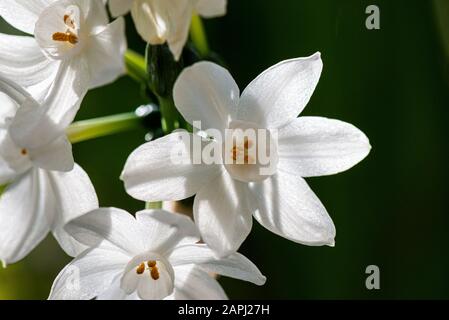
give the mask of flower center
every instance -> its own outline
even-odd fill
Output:
[[[35,37],[40,46],[48,56],[56,59],[60,59],[78,54],[83,46],[82,26],[84,19],[81,11],[79,7],[75,5],[71,5],[67,6],[67,3],[63,1],[57,1],[52,5],[48,6],[41,14],[36,24],[35,31]]]
[[[244,182],[256,182],[265,180],[276,172],[278,163],[277,138],[270,130],[259,128],[256,124],[239,121],[234,121],[230,124],[230,128],[226,130],[226,136],[223,147],[224,163],[227,170],[234,179]]]
[[[28,154],[28,153],[27,149],[21,149],[21,155],[23,156],[27,156]]]
[[[153,260],[149,260],[151,261],[143,262],[136,268],[136,272],[138,275],[142,275],[146,272],[144,271],[149,271],[150,275],[153,280],[159,280],[160,276],[158,267],[157,266],[157,262]]]

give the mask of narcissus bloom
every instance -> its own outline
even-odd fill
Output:
[[[41,106],[29,95],[16,85],[0,77],[0,185],[8,185],[0,197],[0,259],[5,265],[19,261],[38,245],[51,231],[65,251],[73,256],[84,250],[84,246],[74,240],[63,230],[63,226],[69,221],[98,207],[98,202],[94,188],[88,176],[78,165],[74,164],[71,145],[64,133],[65,127],[56,122],[52,109]],[[21,131],[16,129],[26,127],[30,120],[29,130]]]
[[[264,166],[255,158],[250,158],[249,151],[263,148],[258,139],[245,137],[240,143],[231,140],[231,146],[225,146],[220,163],[194,163],[197,156],[186,143],[182,133],[175,133],[141,146],[129,158],[122,175],[127,192],[137,199],[153,202],[185,199],[196,194],[194,205],[194,217],[204,241],[220,256],[225,256],[237,250],[248,235],[252,227],[252,216],[267,229],[290,240],[307,245],[334,245],[335,227],[325,208],[303,178],[335,174],[349,169],[367,156],[370,150],[368,138],[353,125],[336,120],[317,117],[297,117],[308,103],[318,83],[322,70],[322,61],[319,53],[310,57],[284,61],[266,70],[247,87],[241,96],[238,87],[228,71],[213,63],[201,62],[183,71],[175,84],[174,97],[177,108],[189,123],[201,121],[202,130],[215,129],[207,148],[227,142],[216,138],[233,131],[244,130],[265,131],[270,141],[270,171],[264,172]],[[181,165],[173,162],[174,149],[184,161]],[[227,162],[231,160],[244,159],[241,163]]]
[[[167,42],[174,56],[178,60],[187,41],[192,14],[196,12],[204,17],[210,18],[224,15],[226,11],[227,0],[109,0],[110,9],[113,16],[119,16],[131,12],[137,30],[143,39],[153,45],[162,44]]]
[[[65,229],[78,240],[90,247],[63,269],[54,282],[49,298],[58,300],[67,299],[73,300],[82,299],[142,299],[146,300],[163,299],[225,299],[226,295],[220,285],[207,272],[212,272],[262,285],[266,280],[254,264],[238,253],[217,261],[212,251],[205,245],[196,243],[200,240],[195,224],[188,217],[160,210],[147,210],[137,213],[135,218],[125,211],[113,208],[93,210],[68,224]]]
[[[72,121],[81,102],[88,89],[108,84],[124,73],[124,54],[126,50],[126,43],[123,19],[118,19],[109,24],[104,0],[1,0],[0,5],[0,16],[17,29],[34,36],[17,36],[0,34],[0,75],[12,80],[27,90],[40,104],[45,101],[45,105],[60,110],[60,117],[67,125]]]

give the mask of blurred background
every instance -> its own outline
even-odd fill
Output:
[[[268,278],[267,285],[261,287],[225,278],[220,280],[230,298],[271,299],[436,299],[449,298],[449,207],[448,202],[449,154],[449,1],[363,0],[286,0],[280,1],[230,0],[227,17],[205,21],[211,48],[222,56],[242,89],[263,70],[284,59],[309,55],[321,51],[325,67],[321,81],[304,114],[335,118],[352,123],[365,132],[374,148],[368,158],[352,170],[339,175],[307,180],[325,205],[337,226],[336,248],[308,247],[293,243],[274,235],[256,224],[253,232],[240,251],[251,258]],[[145,130],[131,132],[74,145],[75,159],[89,174],[95,186],[102,206],[116,206],[132,212],[142,209],[144,205],[128,196],[118,178],[128,155],[144,141]],[[0,271],[0,299],[47,299],[53,279],[69,260],[50,236],[25,260]],[[138,85],[125,76],[114,84],[89,93],[78,116],[79,120],[131,111],[145,102]],[[380,8],[381,30],[369,30],[365,27],[366,7],[374,3]],[[380,269],[380,290],[367,290],[365,286],[367,265],[377,265]],[[145,46],[136,35],[132,23],[128,21],[129,46],[143,54]],[[0,20],[0,32],[14,32]]]

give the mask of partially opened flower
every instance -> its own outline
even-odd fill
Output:
[[[73,300],[82,299],[142,299],[146,300],[163,299],[225,299],[226,295],[220,285],[207,272],[212,272],[262,285],[266,280],[255,265],[242,255],[236,253],[225,259],[217,260],[212,251],[206,245],[198,244],[199,234],[193,222],[188,217],[160,210],[148,210],[137,213],[135,218],[125,211],[113,208],[92,211],[68,224],[65,229],[78,240],[90,247],[63,269],[54,282],[49,298],[58,300],[67,299]]]
[[[297,117],[308,103],[318,83],[322,69],[320,53],[310,57],[284,61],[265,71],[248,86],[240,97],[239,88],[227,70],[213,63],[201,62],[183,71],[174,88],[175,105],[190,124],[201,120],[202,129],[216,129],[217,133],[206,148],[213,149],[229,139],[217,140],[217,136],[227,136],[227,132],[250,130],[266,132],[269,141],[270,161],[267,168],[257,157],[251,157],[249,152],[263,149],[258,137],[246,137],[240,141],[231,140],[229,145],[222,147],[220,164],[194,163],[198,154],[193,154],[182,133],[175,133],[141,146],[129,158],[122,175],[127,192],[135,198],[146,201],[162,201],[179,200],[196,195],[194,202],[194,217],[204,241],[221,256],[225,256],[237,250],[252,229],[252,216],[266,228],[279,235],[296,242],[308,245],[334,245],[335,227],[325,208],[303,178],[335,174],[349,169],[368,155],[370,147],[367,137],[354,126],[337,120],[315,117]],[[182,164],[173,162],[174,150],[181,154]]]
[[[131,11],[132,16],[138,32],[144,40],[154,45],[163,44],[167,42],[174,56],[178,60],[187,41],[192,14],[196,12],[202,16],[207,18],[225,15],[226,11],[227,0],[109,0],[110,9],[113,16],[118,16],[123,15]]]
[[[0,75],[12,80],[27,90],[37,101],[57,110],[58,116],[65,124],[69,124],[73,119],[82,100],[88,89],[108,84],[124,73],[124,55],[126,48],[126,43],[123,19],[118,19],[109,24],[107,13],[104,0],[1,0],[0,5],[0,16],[17,29],[33,36],[17,36],[0,34]]]
[[[40,105],[20,87],[0,77],[0,185],[8,185],[0,197],[0,259],[5,265],[19,261],[38,245],[46,236],[51,231],[65,251],[71,255],[75,255],[86,248],[66,233],[63,228],[66,223],[82,214],[98,207],[98,202],[94,188],[88,176],[78,165],[74,164],[71,145],[64,133],[65,128],[48,116],[52,110]],[[17,131],[18,127],[26,126],[28,119],[33,119],[32,130],[25,132]]]

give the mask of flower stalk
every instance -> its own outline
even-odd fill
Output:
[[[208,43],[207,37],[201,17],[197,14],[193,14],[192,19],[190,30],[190,36],[201,57],[207,57],[210,53],[210,49]]]
[[[123,132],[145,127],[145,119],[151,115],[155,114],[157,111],[157,107],[153,105],[149,105],[145,106],[141,106],[134,112],[125,113],[116,115],[81,121],[73,123],[66,131],[71,143],[77,143]]]
[[[146,84],[148,80],[148,76],[147,71],[145,57],[135,51],[128,49],[125,55],[125,62],[128,75],[137,82]]]

